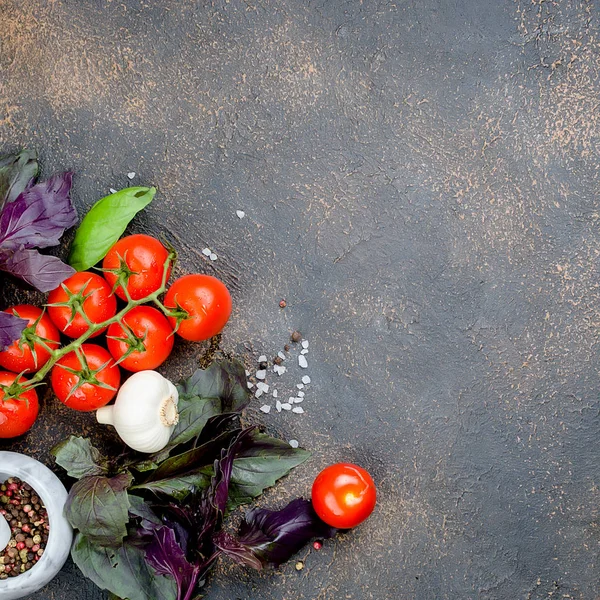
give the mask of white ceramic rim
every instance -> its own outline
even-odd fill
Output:
[[[69,550],[72,543],[73,533],[71,528],[63,514],[63,510],[68,494],[62,483],[50,469],[35,459],[23,454],[7,451],[0,451],[0,483],[4,483],[9,477],[17,477],[32,487],[41,499],[47,511],[50,527],[49,536],[44,553],[38,562],[29,570],[15,577],[0,581],[0,599],[2,595],[2,589],[7,581],[14,582],[18,581],[24,584],[35,575],[46,569],[46,573],[40,578],[40,583],[35,585],[37,590],[49,583],[62,568],[67,560],[70,551],[63,552],[64,557],[60,555],[59,550],[61,546],[59,535],[65,534],[65,524],[68,528],[70,537],[68,545]],[[18,457],[19,462],[28,463],[35,468],[44,470],[46,475],[61,487],[56,494],[51,494],[38,482],[37,487],[35,481],[31,481],[29,474],[25,473],[21,467],[7,467],[11,471],[6,473],[4,465],[10,465],[12,457]],[[51,560],[55,564],[52,569],[46,564]],[[62,522],[62,527],[57,526]]]

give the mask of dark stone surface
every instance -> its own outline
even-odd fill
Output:
[[[600,71],[597,0],[359,0],[88,1],[0,0],[0,146],[5,152],[24,146],[38,148],[46,175],[60,169],[76,170],[75,200],[82,213],[111,187],[127,186],[126,172],[136,171],[135,182],[158,185],[160,196],[130,229],[166,235],[180,249],[179,273],[198,270],[222,277],[232,291],[235,308],[221,345],[253,362],[260,353],[275,355],[296,327],[310,340],[309,373],[314,380],[305,400],[306,415],[262,415],[255,400],[248,415],[287,439],[295,437],[315,455],[267,498],[272,505],[308,491],[318,469],[337,459],[356,461],[370,470],[379,484],[379,507],[369,522],[306,556],[306,569],[296,573],[293,563],[261,575],[221,565],[208,586],[208,599],[489,599],[596,598],[599,582],[598,356],[600,219],[597,205]],[[43,417],[28,438],[13,446],[48,461],[47,448],[67,433],[94,430],[92,419],[61,411],[48,397]],[[97,599],[106,597],[69,566],[32,600]],[[181,343],[165,372],[175,378],[192,371],[205,347]],[[299,379],[298,367],[274,382],[284,397]],[[27,296],[3,280],[2,301]],[[220,256],[213,264],[201,256],[206,245]]]

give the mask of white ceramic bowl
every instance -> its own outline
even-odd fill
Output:
[[[0,483],[11,477],[17,477],[31,486],[40,497],[47,510],[50,528],[49,538],[43,555],[33,568],[20,575],[0,581],[0,600],[14,600],[27,597],[50,582],[63,566],[69,554],[74,532],[62,512],[67,498],[67,491],[53,472],[37,460],[22,454],[0,450]],[[10,537],[10,531],[4,517],[0,516],[0,549],[4,549]]]

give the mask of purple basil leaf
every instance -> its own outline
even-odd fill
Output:
[[[53,256],[43,255],[33,249],[25,249],[21,248],[15,250],[5,249],[0,246],[0,269],[20,278],[42,292],[48,292],[54,289],[75,272],[73,268],[65,264],[59,259]]]
[[[199,565],[193,565],[189,563],[182,548],[178,543],[174,531],[168,527],[162,526],[154,530],[152,540],[146,548],[145,553],[146,561],[158,574],[172,577],[176,582],[178,589],[178,598],[183,598],[190,588],[195,587],[200,569]]]
[[[261,568],[268,565],[280,565],[297,553],[313,537],[327,538],[335,535],[336,530],[323,522],[316,514],[310,501],[297,498],[281,510],[251,509],[240,526],[238,540],[229,535],[221,533],[215,538],[215,546],[237,562],[256,568]]]
[[[65,173],[61,175],[55,175],[46,181],[26,189],[12,202],[5,205],[0,216],[0,248],[10,248],[14,250],[21,248],[43,248],[57,245],[64,230],[74,225],[77,221],[77,214],[71,202],[69,194],[72,181],[72,173]]]
[[[0,351],[4,350],[14,342],[20,338],[23,331],[28,326],[28,321],[17,317],[11,314],[3,312],[0,312]]]
[[[24,150],[18,154],[5,156],[0,158],[0,212],[6,203],[13,202],[32,182],[38,172],[37,155],[35,151]]]

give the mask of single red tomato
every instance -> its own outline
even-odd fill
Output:
[[[81,411],[93,411],[109,403],[116,394],[120,384],[120,370],[107,350],[97,345],[83,343],[80,352],[82,358],[74,351],[69,353],[60,359],[52,369],[50,378],[53,391],[59,400],[71,408]]]
[[[17,380],[18,376],[14,373],[6,371],[0,371],[0,438],[12,438],[22,435],[30,429],[38,416],[39,408],[38,396],[34,389],[27,390],[19,395],[16,399],[6,399],[6,390]],[[19,383],[26,382],[25,378],[21,377]]]
[[[32,305],[17,305],[3,311],[29,321],[28,325],[22,334],[20,339],[16,341],[0,353],[0,366],[16,373],[30,373],[38,371],[47,363],[51,355],[47,348],[56,349],[60,344],[60,334],[48,315],[41,309]]]
[[[119,323],[111,324],[107,332],[107,343],[109,351],[120,366],[127,370],[135,372],[154,369],[163,363],[171,353],[174,343],[173,329],[164,315],[153,307],[143,305],[132,308],[123,318],[124,327]],[[128,351],[131,352],[123,359]]]
[[[48,312],[51,319],[61,332],[70,337],[77,338],[87,332],[89,327],[82,315],[77,312],[76,306],[81,306],[90,321],[94,323],[100,323],[115,316],[117,308],[116,299],[105,279],[99,275],[89,272],[78,272],[67,279],[55,290],[51,291],[48,297]],[[101,329],[89,337],[95,337],[101,334],[105,329]],[[71,298],[72,305],[64,305]]]
[[[315,479],[312,489],[312,504],[318,516],[326,523],[336,528],[345,529],[352,528],[364,521],[372,512],[376,503],[376,490],[374,482],[368,472],[359,466],[348,463],[339,463],[330,466],[323,470]]]
[[[133,300],[143,299],[160,288],[162,284],[165,264],[169,253],[162,243],[153,237],[142,234],[135,234],[121,239],[112,246],[103,261],[104,276],[119,298],[127,300],[123,284]],[[170,267],[165,282],[170,277]]]
[[[169,321],[178,334],[183,338],[192,341],[200,341],[208,339],[219,333],[227,322],[231,313],[232,305],[231,297],[225,285],[219,280],[209,275],[197,274],[190,274],[177,279],[168,290],[164,299],[164,305],[171,309],[183,309],[189,317],[181,319],[177,328],[177,318],[169,316]]]

